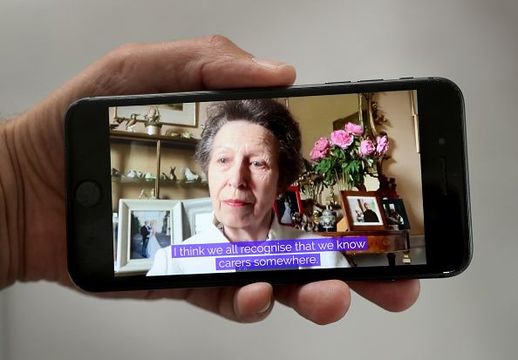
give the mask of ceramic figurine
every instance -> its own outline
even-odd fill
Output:
[[[184,131],[181,135],[182,138],[190,139],[194,137],[193,136],[190,132],[186,131]]]
[[[292,215],[291,219],[293,226],[297,229],[302,229],[302,217],[300,213],[298,212],[294,212]]]
[[[158,107],[154,106],[151,106],[148,112],[144,117],[147,123],[158,124],[161,116]]]
[[[166,129],[165,136],[174,137],[178,137],[181,135],[177,132],[175,132],[175,129],[168,129],[167,131]]]
[[[132,113],[126,123],[126,130],[133,132],[135,131],[134,127],[136,126],[137,122],[137,118],[138,114]]]
[[[177,181],[177,177],[175,173],[176,167],[171,166],[170,168],[169,179],[175,182]]]
[[[319,223],[323,230],[327,232],[333,231],[335,230],[336,222],[336,217],[330,207],[329,205],[328,208],[324,210],[323,209],[322,215],[320,218]]]
[[[115,115],[111,124],[110,125],[110,129],[114,129],[118,127],[118,126],[126,119],[122,117],[118,117],[115,113]]]
[[[152,173],[148,172],[146,174],[145,172],[144,178],[147,180],[154,180],[156,179],[154,175]]]
[[[137,178],[138,176],[136,171],[134,170],[129,170],[126,176],[126,177],[131,178]]]
[[[186,180],[190,182],[197,181],[200,177],[199,175],[193,172],[187,167],[184,172]]]
[[[140,193],[138,197],[138,199],[147,199],[148,197],[146,191],[145,193],[145,189],[141,189]]]

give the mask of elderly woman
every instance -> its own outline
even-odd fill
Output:
[[[301,134],[297,123],[286,108],[275,100],[258,99],[254,100],[229,101],[216,103],[209,108],[207,121],[196,151],[196,157],[207,177],[214,214],[213,225],[203,232],[185,240],[183,244],[207,244],[235,242],[313,238],[317,236],[292,228],[280,225],[272,210],[273,203],[300,174],[302,161],[301,150]],[[216,271],[215,257],[197,257],[175,258],[171,257],[171,247],[167,247],[156,252],[153,266],[147,275],[211,273]],[[338,252],[321,252],[320,257],[320,267],[345,267],[349,266],[343,255]]]

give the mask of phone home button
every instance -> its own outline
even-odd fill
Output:
[[[95,182],[91,181],[83,181],[77,188],[75,195],[75,200],[81,205],[85,207],[92,207],[99,203],[101,196],[101,191],[99,186]]]

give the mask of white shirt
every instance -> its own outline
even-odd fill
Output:
[[[216,270],[216,256],[190,257],[172,258],[172,246],[168,246],[159,250],[155,254],[154,260],[152,268],[148,271],[147,276],[163,275],[186,274],[212,273],[229,272],[235,272],[235,270]],[[276,217],[274,218],[266,240],[303,239],[308,239],[323,238],[320,236],[299,230],[292,227],[280,225]],[[229,241],[215,224],[212,223],[207,229],[185,240],[182,245],[229,243]],[[326,268],[349,267],[349,264],[343,255],[337,251],[325,251],[319,252],[320,258],[320,265],[311,268]]]

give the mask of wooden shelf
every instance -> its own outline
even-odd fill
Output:
[[[159,182],[160,186],[175,187],[173,186],[184,187],[208,187],[208,182],[197,181],[177,180],[175,181],[167,179],[160,179]],[[154,186],[156,182],[156,179],[135,178],[112,176],[112,182],[123,184],[145,185]]]
[[[190,138],[174,137],[162,135],[149,135],[145,133],[125,131],[115,130],[110,130],[110,141],[114,142],[127,143],[137,141],[146,144],[154,146],[158,140],[161,142],[162,146],[187,149],[194,149],[199,141],[198,139]]]

